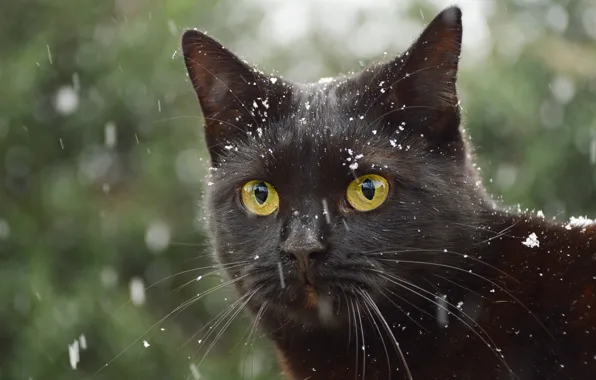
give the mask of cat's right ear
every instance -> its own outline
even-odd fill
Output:
[[[213,162],[217,162],[218,158],[227,142],[246,137],[247,133],[278,118],[284,106],[288,102],[290,87],[279,78],[268,76],[251,67],[212,38],[196,30],[187,30],[182,36],[182,50],[187,71],[198,98],[205,121],[205,137]]]
[[[463,141],[460,128],[460,110],[456,85],[463,30],[461,9],[454,5],[439,13],[429,24],[405,53],[389,62],[375,66],[358,77],[356,86],[364,95],[357,97],[366,99],[360,106],[365,114],[374,106],[380,116],[374,120],[382,120],[393,132],[403,123],[408,125],[411,131],[417,135],[423,135],[431,150],[439,147],[441,151],[462,152]]]

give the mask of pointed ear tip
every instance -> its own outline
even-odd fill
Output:
[[[445,9],[441,12],[441,18],[446,22],[450,24],[454,24],[461,25],[462,13],[462,12],[461,8],[457,5],[453,5]]]
[[[187,48],[190,44],[195,43],[202,41],[209,37],[203,32],[195,28],[189,28],[184,30],[182,34],[181,41],[183,48]]]

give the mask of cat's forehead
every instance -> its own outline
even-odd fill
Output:
[[[365,128],[365,125],[371,126],[374,121],[367,117],[366,113],[358,107],[357,90],[350,90],[346,79],[339,77],[337,78],[328,78],[324,81],[305,85],[295,85],[292,89],[291,104],[283,118],[284,130],[276,132],[292,131],[296,137],[306,140],[312,140],[313,144],[325,144],[330,137],[343,137],[347,139],[356,139],[358,133],[363,134],[364,129],[368,129],[367,133],[372,133],[371,128]]]
[[[277,122],[272,123],[263,127],[261,146],[270,149],[275,149],[295,159],[309,157],[322,160],[343,157],[349,160],[351,156],[362,157],[365,152],[368,156],[379,155],[385,150],[379,146],[378,131],[374,129],[371,119],[364,114],[360,115],[353,105],[353,95],[341,94],[340,88],[343,83],[339,79],[332,82],[297,86],[293,89],[292,104],[287,113]]]
[[[292,101],[292,110],[278,120],[258,126],[248,134],[248,138],[230,144],[222,167],[229,180],[231,173],[243,180],[257,178],[280,182],[298,179],[316,182],[336,181],[340,184],[359,175],[371,172],[391,172],[398,171],[405,173],[411,169],[412,160],[416,159],[413,145],[417,143],[404,135],[403,139],[397,132],[390,135],[378,129],[374,120],[364,114],[360,115],[350,104],[347,98],[339,93],[337,82],[329,85],[312,85],[300,87],[295,91]]]
[[[341,90],[345,85],[346,81],[340,78],[326,78],[326,81],[299,85],[292,85],[291,90],[291,105],[289,115],[286,116],[301,118],[303,119],[310,118],[319,118],[330,117],[338,118],[338,111],[349,111],[349,97],[341,95]]]

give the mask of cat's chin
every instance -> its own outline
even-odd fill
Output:
[[[284,323],[288,322],[298,324],[306,328],[322,328],[329,329],[347,327],[353,320],[358,318],[354,305],[360,302],[353,296],[340,289],[316,289],[305,286],[299,288],[289,289],[280,296],[274,299],[267,297],[256,297],[255,302],[251,302],[250,308],[254,315],[258,315],[262,305],[266,302],[267,306],[265,313]]]
[[[321,327],[328,328],[338,328],[348,324],[348,314],[345,308],[342,310],[338,308],[336,301],[326,298],[318,300],[317,305],[303,306],[282,304],[274,305],[273,310],[277,315],[282,315],[284,320],[309,328],[317,328]]]
[[[307,289],[303,305],[297,304],[286,308],[286,312],[288,316],[296,321],[312,327],[320,326],[329,327],[337,327],[342,326],[343,322],[347,322],[347,310],[344,304],[343,311],[340,301],[334,297],[326,294],[310,294]]]

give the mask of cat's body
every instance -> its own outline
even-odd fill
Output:
[[[413,379],[514,379],[527,380],[550,379],[593,379],[596,374],[596,347],[594,337],[596,333],[596,282],[595,275],[596,228],[573,227],[569,229],[535,217],[521,217],[498,212],[490,215],[497,223],[483,225],[475,234],[475,249],[457,252],[484,259],[482,263],[461,257],[453,271],[448,268],[423,268],[428,282],[417,285],[436,294],[447,294],[446,302],[440,304],[451,311],[457,309],[463,311],[447,315],[445,324],[435,313],[440,307],[417,302],[405,292],[399,295],[423,308],[424,312],[396,299],[403,312],[394,305],[381,306],[381,311],[405,354]],[[272,334],[279,347],[286,372],[293,379],[355,379],[359,378],[374,379],[406,379],[403,366],[386,334],[384,342],[380,341],[377,328],[384,329],[378,321],[378,327],[367,318],[363,323],[365,351],[361,337],[356,345],[355,337],[361,327],[353,328],[350,341],[347,332],[340,333],[323,329],[302,333],[300,324],[282,327],[280,320],[267,320],[267,330],[279,332]],[[522,244],[535,231],[541,246],[532,248]],[[392,373],[389,377],[385,349],[390,353]],[[403,263],[405,268],[414,269],[415,264]],[[434,295],[415,290],[436,301]],[[361,364],[355,366],[357,353]],[[461,270],[471,270],[474,274],[466,274]],[[366,354],[366,364],[361,360]],[[434,272],[439,276],[427,275]]]
[[[201,32],[188,31],[183,38],[184,58],[206,119],[206,138],[213,164],[205,208],[216,257],[235,281],[242,299],[277,346],[281,364],[290,379],[494,379],[591,379],[596,373],[596,227],[558,225],[535,216],[511,214],[499,210],[487,196],[477,176],[462,128],[455,84],[461,41],[461,13],[452,7],[435,18],[407,53],[388,63],[371,66],[359,74],[311,85],[298,85],[255,71]]]

